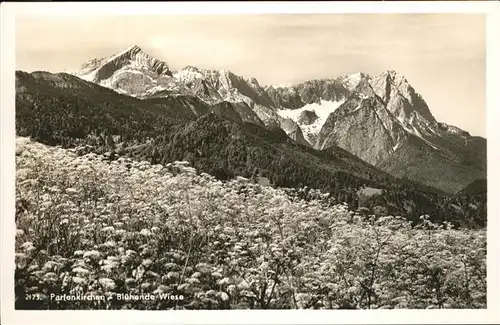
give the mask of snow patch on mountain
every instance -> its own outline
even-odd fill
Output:
[[[121,94],[128,95],[128,93],[124,90],[120,88],[116,88],[115,90],[116,92]],[[132,97],[134,97],[133,95]]]
[[[114,73],[113,77],[126,73],[130,73],[140,75],[144,75],[148,77],[149,77],[149,79],[155,82],[157,82],[150,77],[144,74],[143,72],[133,69],[133,68],[132,64],[131,66],[126,66],[118,70]]]
[[[273,88],[275,89],[286,88],[292,87],[294,85],[291,83],[285,83],[281,84],[274,84],[269,86]]]
[[[148,89],[144,95],[149,95],[157,93],[161,91],[167,91],[172,89],[170,89],[162,86],[158,86],[158,85],[152,88]]]
[[[339,107],[344,103],[344,100],[340,101],[327,101],[321,100],[320,104],[316,103],[308,104],[298,109],[290,109],[278,110],[277,112],[281,117],[285,118],[289,118],[298,124],[303,132],[305,139],[312,145],[314,145],[317,137],[322,127],[326,121],[329,115],[335,111]],[[311,124],[302,124],[298,123],[299,121],[301,114],[305,111],[311,111],[315,113],[318,118]]]

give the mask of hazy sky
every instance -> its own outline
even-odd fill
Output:
[[[228,69],[245,77],[256,77],[261,84],[294,83],[310,79],[335,77],[340,74],[362,71],[374,75],[390,68],[402,73],[427,102],[434,116],[440,121],[459,126],[474,135],[486,136],[486,36],[485,17],[480,14],[364,14],[284,15],[177,15],[85,17],[18,17],[16,23],[16,69],[28,71],[43,70],[54,72],[78,70],[83,63],[91,58],[107,56],[136,44],[149,54],[167,62],[174,70],[189,65],[212,69]]]

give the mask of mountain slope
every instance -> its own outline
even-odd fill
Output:
[[[157,136],[158,132],[182,121],[191,120],[211,112],[237,122],[242,121],[236,109],[231,103],[220,103],[216,105],[208,105],[195,97],[185,96],[180,96],[142,100],[120,94],[114,91],[65,73],[53,74],[46,72],[37,72],[29,73],[16,71],[16,130],[19,135],[28,135],[53,144],[58,143],[64,139],[69,140],[82,139],[91,134],[98,135],[103,132],[112,135],[124,135],[139,132],[145,137]]]

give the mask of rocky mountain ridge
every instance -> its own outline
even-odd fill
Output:
[[[486,139],[471,136],[468,132],[436,120],[426,102],[402,74],[392,70],[385,71],[374,77],[364,73],[345,74],[334,78],[312,80],[294,85],[261,86],[256,78],[244,78],[228,70],[210,70],[189,66],[177,71],[170,68],[167,64],[146,54],[136,45],[126,50],[106,58],[93,60],[85,64],[82,70],[76,75],[84,79],[138,98],[161,98],[174,96],[193,96],[210,105],[224,102],[231,103],[241,116],[242,121],[266,126],[270,128],[279,127],[291,138],[302,144],[321,150],[336,145],[354,154],[369,163],[398,176],[407,176],[411,179],[449,191],[456,191],[477,178],[486,178]],[[426,169],[426,174],[419,173],[419,168]],[[422,167],[412,166],[416,160]],[[444,180],[436,182],[436,176]],[[458,169],[460,176],[455,175]]]

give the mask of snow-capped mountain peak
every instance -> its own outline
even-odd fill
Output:
[[[193,66],[186,66],[186,67],[178,71],[173,73],[173,77],[178,80],[182,82],[191,82],[196,79],[205,79],[205,77],[201,70]]]
[[[400,123],[410,132],[421,137],[423,133],[437,133],[437,123],[428,106],[421,96],[415,90],[408,81],[405,76],[393,70],[386,70],[381,74],[369,80],[369,82],[376,95],[380,97],[385,104],[388,111],[395,116]]]
[[[83,79],[98,83],[108,83],[113,84],[113,82],[109,79],[118,72],[128,71],[139,73],[152,73],[161,76],[171,76],[172,73],[167,63],[150,56],[143,51],[138,45],[132,45],[124,50],[107,57],[97,59],[93,59],[85,63],[80,71],[76,75]]]
[[[289,88],[292,87],[293,84],[291,83],[284,83],[282,84],[276,84],[270,85],[267,87],[271,87],[275,89],[285,88]]]
[[[339,79],[345,86],[348,90],[352,91],[360,84],[361,80],[365,79],[369,79],[369,75],[365,73],[359,72],[355,72],[357,73],[345,74],[340,76]]]
[[[136,52],[141,52],[142,50],[139,46],[134,44],[134,45],[131,46],[123,51],[123,53],[129,52],[133,52],[138,53]]]

